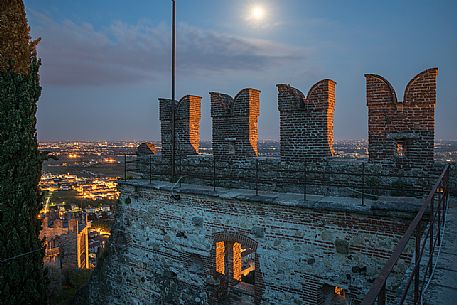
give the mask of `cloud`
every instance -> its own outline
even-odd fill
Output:
[[[142,23],[131,25],[121,22],[116,22],[101,30],[97,30],[90,24],[70,21],[56,22],[47,15],[37,12],[32,12],[33,29],[34,35],[42,37],[38,52],[43,61],[42,76],[43,83],[62,85],[105,85],[133,83],[155,79],[170,69],[170,29],[163,25],[152,26]],[[262,71],[272,67],[305,58],[303,50],[282,45],[269,41],[237,37],[202,29],[184,24],[178,26],[177,53],[178,70],[183,73],[206,74],[228,71]]]

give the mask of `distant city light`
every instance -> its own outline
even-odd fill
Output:
[[[110,164],[115,163],[116,163],[116,160],[113,158],[104,158],[104,162],[107,163],[112,163]]]

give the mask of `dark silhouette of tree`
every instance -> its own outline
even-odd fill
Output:
[[[38,74],[40,63],[35,48],[38,41],[31,41],[23,0],[0,0],[0,7],[0,304],[46,304],[46,282],[43,266],[44,249],[39,238],[40,222],[37,218],[41,205],[38,187],[41,171],[41,162],[37,146],[36,127],[36,118],[37,102],[41,93]]]

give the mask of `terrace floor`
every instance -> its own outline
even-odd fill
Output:
[[[457,304],[457,203],[455,199],[449,200],[449,204],[445,227],[444,239],[434,274],[424,298],[423,304],[434,305],[448,305]]]

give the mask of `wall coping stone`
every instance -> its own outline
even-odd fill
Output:
[[[365,199],[365,206],[360,205],[360,198],[348,197],[313,195],[307,194],[305,203],[303,199],[303,194],[295,193],[286,193],[259,191],[259,195],[255,196],[255,190],[226,188],[218,187],[214,192],[213,187],[209,186],[194,184],[181,184],[181,186],[165,181],[153,180],[150,184],[148,180],[129,180],[127,181],[118,181],[119,187],[123,193],[128,193],[127,188],[133,187],[135,191],[144,190],[157,190],[170,192],[170,195],[182,194],[191,195],[197,195],[227,199],[239,200],[256,203],[295,207],[314,210],[334,212],[342,212],[359,214],[377,216],[390,216],[410,219],[419,210],[423,203],[423,199],[408,197],[401,197],[379,196],[378,200]]]

